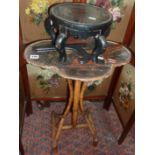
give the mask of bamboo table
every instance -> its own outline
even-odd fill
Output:
[[[36,50],[36,47],[43,46],[41,47],[50,45],[50,40],[39,41],[31,44],[25,49],[25,58],[27,62],[33,65],[43,68],[51,70],[58,74],[62,77],[66,79],[69,87],[69,98],[67,106],[63,114],[59,115],[52,111],[52,118],[53,130],[52,134],[53,142],[53,150],[57,151],[58,140],[60,136],[62,130],[78,128],[83,128],[85,127],[90,129],[93,139],[93,145],[96,146],[98,142],[96,129],[89,111],[84,109],[83,100],[84,93],[87,87],[87,82],[103,79],[109,77],[112,73],[115,67],[123,65],[129,62],[131,58],[131,55],[129,50],[123,46],[119,45],[114,42],[108,41],[109,46],[106,51],[104,57],[104,62],[102,55],[99,58],[100,62],[98,63],[89,62],[86,64],[80,64],[80,57],[77,52],[70,48],[66,48],[67,57],[67,61],[63,64],[58,61],[59,57],[58,53],[53,49],[46,51],[42,51]],[[71,114],[72,120],[70,125],[63,125],[66,117],[71,110],[72,116]],[[86,121],[86,123],[78,124],[77,121],[79,110],[81,115],[82,114]],[[57,118],[60,118],[58,122],[56,122]]]

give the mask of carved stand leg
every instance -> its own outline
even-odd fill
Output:
[[[60,33],[57,38],[56,41],[55,45],[57,50],[58,50],[59,54],[59,61],[62,63],[66,61],[66,57],[65,46],[65,41],[67,40],[67,36],[63,33]]]
[[[66,42],[67,37],[64,33],[60,33],[57,37],[57,35],[54,28],[53,23],[53,21],[49,18],[48,17],[45,21],[44,25],[45,27],[45,29],[50,36],[52,41],[51,44],[51,46],[55,48],[56,46],[56,48],[59,53],[59,61],[63,63],[64,62],[66,61],[65,45],[65,40]]]
[[[68,82],[69,87],[70,95],[69,99],[68,104],[63,114],[57,124],[56,120],[56,116],[57,118],[58,116],[59,115],[53,112],[52,115],[52,122],[53,130],[52,134],[53,142],[53,148],[56,153],[58,151],[57,148],[59,138],[62,130],[69,129],[79,128],[88,127],[90,130],[93,137],[93,145],[96,146],[98,141],[97,139],[97,135],[95,126],[93,122],[90,114],[88,110],[85,111],[84,108],[83,103],[83,99],[84,93],[87,87],[87,84],[77,80],[77,82],[76,80],[73,88],[73,81],[71,80],[66,81]],[[72,120],[71,125],[64,125],[64,122],[67,115],[70,111],[72,107]],[[78,124],[77,122],[78,112],[79,109],[81,113],[84,117],[86,121],[86,123]]]
[[[54,30],[53,22],[50,18],[46,18],[44,25],[46,31],[50,36],[52,41],[51,44],[54,45],[55,44],[56,34]]]
[[[98,61],[98,56],[104,52],[107,45],[107,44],[106,40],[104,36],[98,36],[98,35],[94,38],[95,40],[95,47],[93,51],[93,53],[92,60],[97,63]]]

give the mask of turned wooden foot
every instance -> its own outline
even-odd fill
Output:
[[[94,142],[93,140],[93,145],[95,148],[98,144],[98,141],[96,140]]]
[[[95,142],[95,145],[98,141],[97,138],[97,134],[95,126],[92,120],[92,118],[89,111],[87,110],[85,113],[85,118],[91,133],[93,137],[93,145]]]
[[[58,152],[58,147],[57,146],[53,148],[53,151],[56,155]]]

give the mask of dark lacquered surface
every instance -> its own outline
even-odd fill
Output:
[[[62,3],[64,4],[59,4],[54,6],[50,8],[50,15],[56,16],[55,17],[68,22],[75,24],[93,25],[103,24],[108,22],[112,20],[112,17],[110,13],[109,12],[102,8],[91,5],[86,4],[70,3]]]

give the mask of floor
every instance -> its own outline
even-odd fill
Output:
[[[58,146],[58,155],[134,155],[135,149],[134,126],[129,133],[122,145],[117,145],[117,140],[120,135],[122,128],[113,106],[107,111],[102,108],[103,102],[93,102],[85,101],[85,107],[91,111],[94,122],[96,126],[99,142],[97,147],[92,147],[92,138],[89,130],[86,128],[71,130],[62,131],[59,141]],[[51,116],[51,112],[54,111],[61,113],[65,107],[65,103],[61,102],[51,102],[51,106],[41,110],[39,110],[35,102],[33,104],[33,113],[30,117],[25,117],[25,122],[23,130],[23,135],[22,140],[25,152],[25,155],[54,155],[52,148],[52,139],[51,137],[52,133]],[[66,123],[70,123],[70,115],[67,115]],[[78,121],[83,123],[84,119],[80,116]]]

